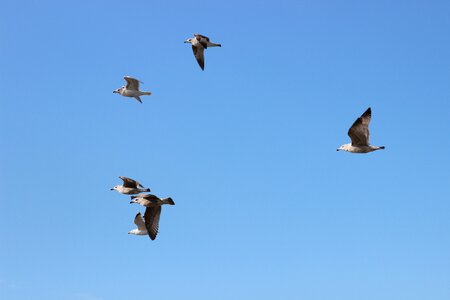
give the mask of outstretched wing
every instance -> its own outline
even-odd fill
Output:
[[[123,176],[119,176],[119,178],[123,180],[123,186],[126,187],[132,188],[143,187],[140,183],[130,178]]]
[[[143,217],[142,216],[140,212],[136,214],[134,221],[135,225],[139,228],[138,229],[142,231],[142,230],[146,230],[145,222]]]
[[[348,132],[349,137],[350,137],[352,142],[352,146],[368,146],[369,144],[369,140],[370,136],[369,129],[368,127],[371,119],[371,108],[369,107],[353,124],[350,128]]]
[[[144,215],[145,225],[151,240],[155,239],[158,233],[159,226],[159,222],[161,211],[161,206],[156,206],[158,207],[151,207],[147,208]]]
[[[139,91],[139,87],[140,81],[136,79],[129,76],[125,76],[124,79],[125,79],[127,83],[126,85],[126,89],[131,90]]]
[[[205,48],[201,47],[192,46],[192,49],[195,57],[198,63],[202,70],[204,70],[204,49]]]

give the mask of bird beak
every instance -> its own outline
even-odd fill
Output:
[[[135,202],[131,201],[130,200],[130,204],[133,204]]]
[[[115,89],[113,92],[114,93],[118,93]]]
[[[336,149],[336,151],[339,151],[341,149]]]
[[[187,41],[187,40],[183,42],[185,43],[190,43]]]
[[[114,190],[112,187],[110,190]]]

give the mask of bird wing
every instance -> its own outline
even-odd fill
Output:
[[[127,83],[126,85],[126,89],[131,90],[139,91],[139,87],[140,81],[136,79],[129,76],[125,76],[124,79],[125,79]]]
[[[137,188],[138,186],[143,187],[140,183],[130,178],[123,176],[119,176],[119,178],[123,180],[123,185],[124,187],[133,188]]]
[[[195,57],[198,63],[202,70],[204,70],[204,47],[200,47],[192,46],[192,49]]]
[[[144,230],[146,229],[145,222],[140,212],[136,214],[134,221],[135,225],[137,226],[139,230]]]
[[[200,44],[206,49],[207,49],[208,43],[210,41],[209,38],[200,34],[194,34],[195,37]]]
[[[152,194],[142,194],[137,197],[142,198],[143,198],[147,200],[152,201],[156,200],[159,201],[160,199],[160,198]]]
[[[352,146],[368,146],[369,144],[369,140],[370,136],[369,129],[368,127],[371,119],[371,108],[369,107],[353,124],[350,128],[348,132],[349,137],[350,137],[352,142]]]
[[[158,232],[159,226],[159,222],[161,211],[161,206],[156,206],[158,207],[151,207],[147,208],[144,215],[145,225],[146,227],[151,240],[155,239]]]

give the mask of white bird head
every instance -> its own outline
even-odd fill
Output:
[[[113,91],[113,93],[117,93],[121,94],[122,90],[126,87],[123,86]]]
[[[349,151],[349,149],[351,146],[351,144],[349,143],[347,144],[345,144],[339,147],[337,150],[338,151],[342,150],[343,151]]]
[[[192,45],[192,42],[193,38],[190,38],[186,40],[185,39],[184,43],[191,43]]]
[[[109,190],[116,190],[116,192],[119,188],[119,186],[115,186]]]

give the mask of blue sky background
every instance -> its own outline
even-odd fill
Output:
[[[105,300],[142,298],[149,299],[273,299],[344,300],[450,299],[450,84],[450,5],[449,1],[233,1],[70,1],[2,1],[0,22],[1,128],[0,287],[0,299],[32,299]],[[172,196],[177,206],[164,206],[157,240],[126,234],[134,225],[133,216],[144,208],[128,204],[128,197],[109,190],[120,182],[119,175],[136,178],[161,197]],[[336,148],[349,141],[346,130],[368,107],[372,106],[371,143],[386,146],[386,150],[363,155],[336,152]],[[205,72],[200,71],[189,45],[182,43],[194,33],[201,33],[224,46],[206,50]],[[143,80],[142,89],[154,93],[141,104],[111,92],[122,85],[124,74]]]

